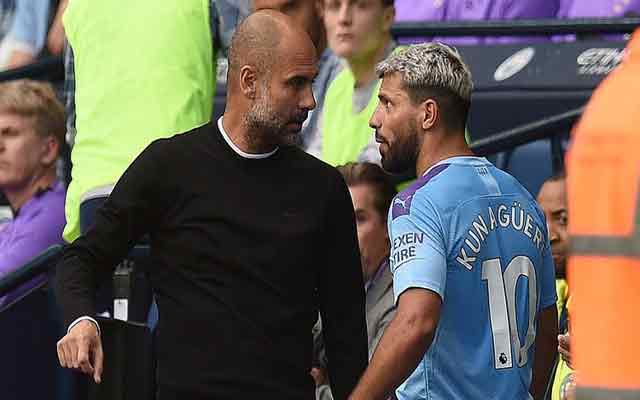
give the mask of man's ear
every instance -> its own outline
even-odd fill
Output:
[[[48,167],[54,164],[58,158],[59,153],[60,149],[60,145],[53,135],[48,135],[42,141],[40,161],[43,166]]]
[[[241,68],[240,73],[240,90],[247,98],[254,99],[256,98],[258,79],[257,72],[254,66],[246,65]]]
[[[432,130],[436,123],[439,116],[439,110],[437,102],[433,99],[427,99],[420,104],[420,111],[419,115],[420,117],[419,125],[423,130],[427,131]]]

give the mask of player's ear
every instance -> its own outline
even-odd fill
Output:
[[[424,100],[420,105],[420,112],[419,114],[420,118],[419,125],[423,130],[428,131],[433,129],[437,120],[439,113],[438,105],[434,99],[429,99]]]

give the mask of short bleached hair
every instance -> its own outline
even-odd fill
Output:
[[[464,100],[469,101],[473,87],[471,72],[460,56],[457,50],[441,43],[435,42],[411,45],[399,51],[395,52],[377,65],[376,71],[379,77],[393,73],[399,73],[407,88],[419,89],[431,87],[438,87],[450,90]]]
[[[400,75],[404,86],[409,96],[414,103],[420,103],[431,97],[439,98],[441,106],[448,108],[450,116],[455,119],[466,119],[473,89],[473,85],[471,73],[468,67],[464,62],[457,50],[441,43],[434,42],[411,45],[393,53],[386,59],[377,65],[376,72],[380,78],[396,73]]]

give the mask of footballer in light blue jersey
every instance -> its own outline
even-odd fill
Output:
[[[460,156],[442,160],[427,170],[424,175],[394,199],[388,220],[392,248],[390,259],[393,274],[395,300],[409,288],[424,288],[438,294],[442,300],[439,322],[432,342],[416,369],[395,392],[399,400],[529,399],[538,313],[545,308],[555,306],[556,298],[553,263],[544,215],[531,195],[510,175],[496,168],[485,159],[471,156]]]
[[[542,398],[557,352],[557,310],[555,306],[554,271],[544,216],[531,196],[513,177],[495,168],[485,159],[474,156],[464,136],[473,90],[471,72],[456,50],[440,43],[423,43],[409,46],[378,64],[376,71],[382,82],[378,93],[379,103],[370,120],[379,148],[383,168],[392,174],[414,170],[419,179],[395,197],[388,218],[388,230],[391,244],[390,265],[393,273],[396,314],[385,330],[365,372],[351,395],[351,400],[386,400],[393,393],[401,400],[525,400]]]

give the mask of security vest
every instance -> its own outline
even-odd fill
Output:
[[[566,400],[568,391],[568,381],[574,372],[563,359],[559,358],[553,379],[551,396],[551,400]],[[571,300],[568,294],[568,287],[565,280],[561,279],[556,280],[556,286],[558,298],[558,314],[560,321],[561,328],[558,333],[566,333],[562,326],[566,321],[562,321],[562,313],[568,314],[570,311]]]
[[[342,165],[348,162],[355,162],[368,143],[373,139],[374,131],[369,125],[369,121],[377,107],[378,101],[377,95],[381,84],[381,79],[377,82],[367,105],[363,110],[357,113],[353,109],[353,102],[355,82],[355,78],[349,68],[345,67],[335,78],[327,90],[324,103],[322,126],[322,160],[334,166]]]
[[[212,45],[209,9],[209,0],[138,0],[134,1],[112,0],[105,1],[73,0],[68,5],[63,20],[66,34],[74,53],[75,71],[76,136],[71,158],[73,163],[72,180],[67,193],[65,240],[72,241],[79,236],[79,207],[81,200],[94,193],[108,192],[136,156],[155,139],[171,136],[205,124],[210,120],[215,90],[215,50]]]
[[[571,148],[567,157],[569,224],[571,251],[568,268],[569,285],[572,293],[571,324],[572,356],[578,379],[577,399],[640,399],[640,347],[637,342],[640,335],[640,150],[640,101],[635,94],[640,92],[640,32],[636,32],[628,45],[625,59],[619,67],[610,74],[594,92],[580,121],[574,129]]]

